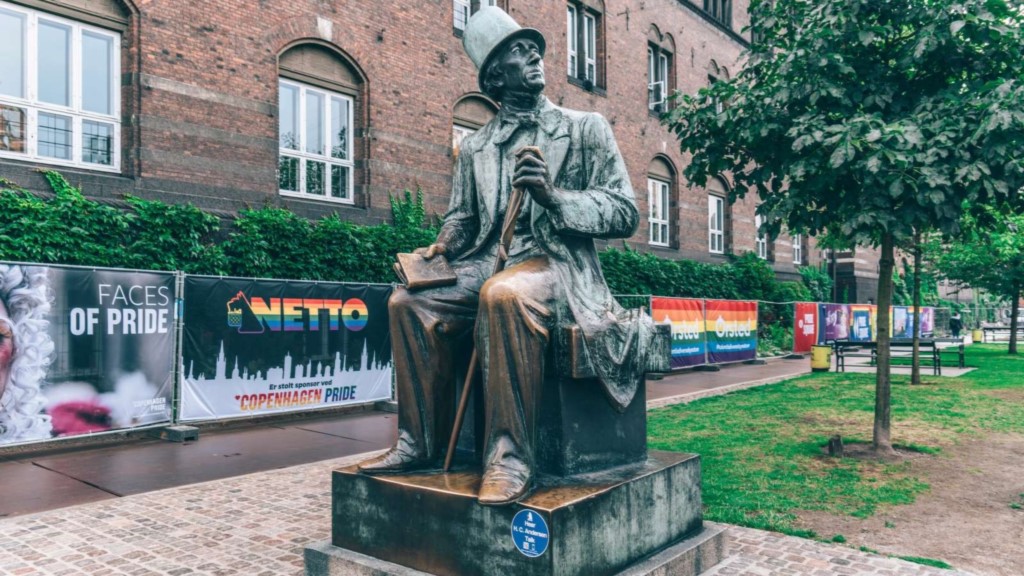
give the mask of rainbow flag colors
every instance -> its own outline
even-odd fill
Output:
[[[651,302],[652,317],[656,324],[670,324],[672,328],[672,346],[670,364],[672,369],[689,367],[706,364],[706,347],[704,335],[704,322],[703,300],[697,299],[654,297]]]

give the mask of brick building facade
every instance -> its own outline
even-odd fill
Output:
[[[332,213],[356,222],[378,222],[389,217],[389,193],[421,187],[430,213],[445,212],[459,137],[485,123],[496,110],[476,86],[476,71],[461,47],[461,26],[481,2],[502,5],[522,24],[540,29],[547,39],[547,96],[558,105],[600,112],[610,121],[628,167],[644,220],[629,245],[667,257],[723,262],[729,253],[757,252],[772,261],[779,276],[793,279],[798,264],[819,265],[821,258],[812,241],[786,236],[758,245],[754,196],[728,206],[728,181],[711,182],[706,190],[689,187],[680,177],[687,160],[658,119],[663,94],[675,89],[691,93],[738,70],[747,41],[748,0],[427,0],[423,2],[336,0],[214,0],[203,2],[160,0],[0,0],[0,31],[21,47],[0,57],[0,175],[34,191],[47,189],[37,169],[55,167],[93,198],[118,198],[126,194],[192,204],[229,215],[245,207],[283,206],[310,218]]]

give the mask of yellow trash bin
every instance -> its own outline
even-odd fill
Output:
[[[831,346],[817,345],[813,345],[811,352],[811,368],[813,372],[828,372],[831,366],[831,356],[832,350]]]
[[[984,339],[983,331],[980,329],[973,329],[971,332],[971,336],[973,343],[982,343]]]

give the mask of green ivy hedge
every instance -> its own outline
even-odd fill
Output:
[[[44,173],[55,195],[45,199],[0,180],[0,259],[44,263],[182,271],[201,274],[359,282],[393,282],[394,254],[430,244],[437,236],[437,227],[429,223],[424,211],[422,192],[407,192],[391,198],[392,222],[368,226],[352,224],[333,214],[313,222],[284,209],[269,207],[241,211],[226,236],[217,217],[190,206],[128,197],[126,210],[88,199],[57,172]],[[708,264],[685,260],[670,260],[627,249],[608,249],[599,254],[610,289],[617,294],[654,294],[667,296],[775,301],[812,300],[832,289],[827,275],[804,272],[805,283],[777,282],[770,266],[750,252],[723,264]],[[764,322],[785,321],[792,307],[761,306]],[[815,286],[814,295],[804,283]]]

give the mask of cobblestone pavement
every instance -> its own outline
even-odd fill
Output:
[[[727,532],[729,540],[729,557],[702,576],[771,576],[792,575],[825,576],[843,575],[888,576],[968,576],[966,572],[934,568],[897,559],[862,552],[836,544],[830,544],[758,530],[731,525]]]
[[[18,576],[45,575],[224,575],[271,576],[303,574],[302,551],[306,544],[330,538],[329,506],[330,469],[360,460],[362,455],[158,491],[0,520],[0,574]],[[744,575],[768,576],[802,574],[812,575],[951,576],[956,573],[863,553],[847,548],[733,526],[730,533],[730,558],[706,574],[715,576]]]

